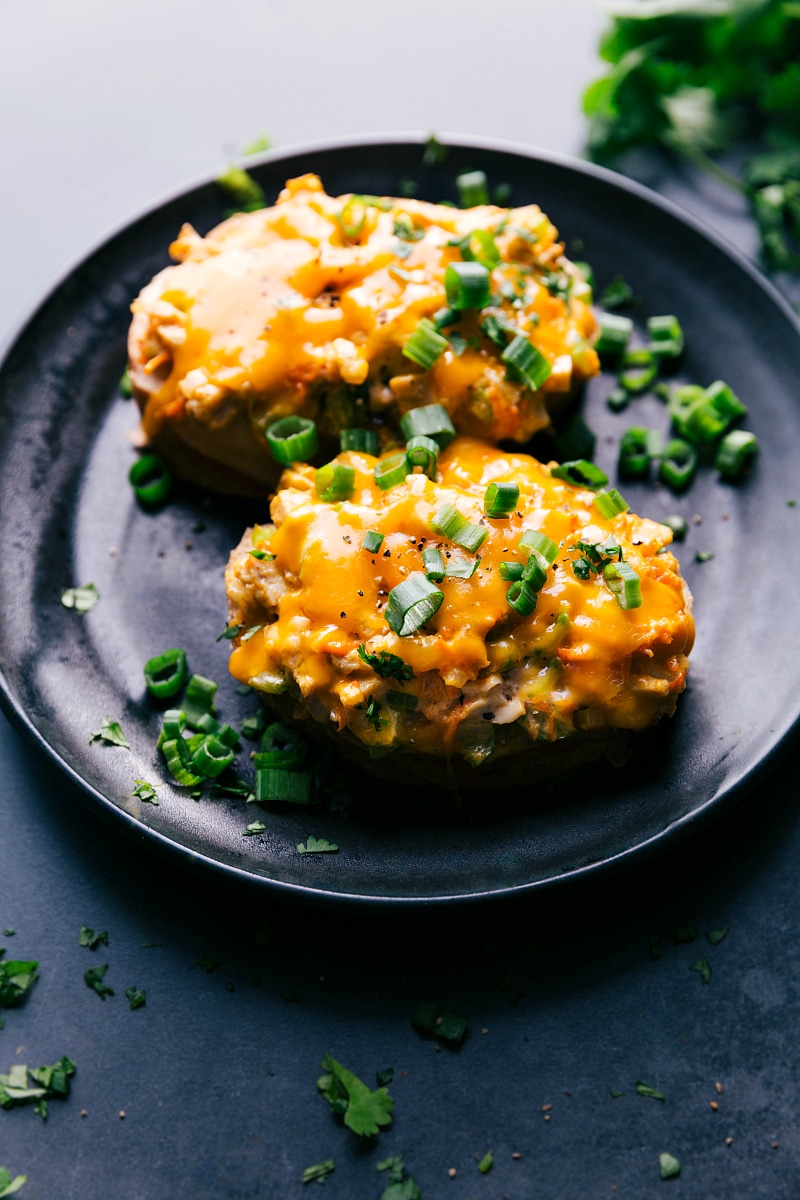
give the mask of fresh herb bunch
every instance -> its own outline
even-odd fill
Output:
[[[601,40],[600,52],[611,68],[588,87],[583,98],[584,111],[590,119],[588,150],[594,160],[607,163],[633,147],[656,145],[683,156],[748,196],[758,225],[765,262],[773,270],[786,271],[800,267],[800,12],[800,3],[789,0],[614,0],[606,6],[613,23]],[[737,143],[762,145],[765,150],[744,160],[738,178],[722,169],[712,156],[731,149]]]

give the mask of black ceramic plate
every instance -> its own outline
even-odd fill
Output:
[[[254,698],[239,697],[226,672],[228,644],[213,641],[225,623],[222,567],[247,522],[266,518],[267,503],[240,504],[185,491],[156,516],[138,510],[126,480],[137,413],[118,393],[131,298],[167,260],[167,246],[186,219],[204,232],[221,219],[227,200],[211,182],[180,195],[129,225],[79,265],[45,302],[14,342],[0,374],[0,657],[4,708],[17,725],[75,781],[86,799],[156,844],[273,888],[393,903],[466,899],[540,888],[619,863],[665,840],[739,791],[776,750],[799,714],[800,622],[795,557],[798,511],[786,503],[798,491],[800,336],[794,316],[754,269],[689,219],[638,186],[591,166],[495,145],[454,144],[443,167],[423,166],[421,144],[405,141],[312,148],[268,158],[253,170],[271,199],[289,176],[318,171],[329,192],[396,193],[400,179],[415,179],[422,197],[454,199],[453,177],[463,168],[484,168],[492,184],[509,183],[514,204],[537,201],[555,221],[575,256],[590,260],[601,285],[621,273],[640,299],[639,316],[675,312],[688,332],[682,376],[704,384],[723,377],[746,402],[763,452],[751,479],[739,488],[723,484],[707,468],[683,500],[649,486],[625,487],[634,509],[657,518],[674,511],[700,516],[680,554],[696,603],[698,634],[688,688],[675,719],[653,732],[625,769],[589,772],[571,789],[531,787],[528,795],[487,811],[480,803],[427,818],[418,802],[410,815],[368,778],[351,780],[358,810],[348,818],[324,808],[262,811],[239,800],[193,799],[169,785],[155,749],[159,718],[144,696],[141,666],[149,656],[177,643],[187,648],[192,669],[220,680],[220,713],[234,721],[257,708]],[[655,399],[638,400],[626,414],[613,415],[604,403],[612,381],[600,378],[588,388],[584,412],[599,435],[598,462],[613,471],[614,441],[630,423],[666,425],[664,407]],[[93,581],[103,598],[86,617],[67,611],[60,604],[61,588]],[[131,751],[88,741],[105,714],[122,722]],[[310,835],[330,838],[341,846],[337,855],[299,855],[295,847]],[[134,776],[161,783],[158,808],[131,798]],[[267,826],[263,837],[243,838],[243,828],[257,817]],[[696,551],[715,555],[697,564]]]

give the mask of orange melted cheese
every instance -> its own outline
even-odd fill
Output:
[[[535,205],[511,211],[488,206],[462,211],[412,200],[388,200],[362,208],[350,197],[329,198],[316,175],[290,181],[274,207],[231,217],[203,238],[186,225],[170,251],[181,263],[158,274],[131,307],[149,331],[137,339],[131,370],[154,375],[155,386],[149,387],[142,420],[148,436],[157,437],[165,422],[188,416],[215,430],[244,415],[261,444],[264,425],[292,412],[316,418],[324,408],[326,387],[366,388],[368,408],[383,419],[432,400],[447,406],[459,429],[495,440],[508,437],[523,440],[548,423],[543,396],[505,378],[500,348],[482,333],[475,313],[464,314],[455,329],[470,345],[445,350],[431,371],[423,371],[400,352],[420,320],[445,306],[445,268],[462,257],[457,241],[477,229],[493,232],[503,261],[491,272],[495,307],[486,310],[510,319],[548,359],[553,369],[541,392],[569,390],[574,380],[596,374],[599,361],[590,343],[596,329],[587,286],[564,254],[554,227]],[[570,298],[552,294],[545,284],[556,275],[571,288]],[[404,224],[411,237],[397,237]]]
[[[559,737],[576,728],[640,729],[652,723],[683,688],[695,626],[674,555],[664,550],[673,536],[668,528],[629,513],[603,519],[594,504],[594,493],[552,478],[549,467],[526,455],[504,453],[476,440],[458,437],[440,456],[436,483],[417,473],[384,493],[374,483],[374,457],[346,451],[338,459],[355,470],[355,488],[349,501],[328,505],[315,493],[313,468],[299,464],[286,473],[273,505],[274,527],[258,545],[276,557],[266,562],[252,558],[250,534],[232,558],[226,577],[234,622],[264,626],[233,649],[231,671],[242,683],[284,679],[318,719],[329,719],[369,743],[411,743],[419,752],[449,751],[461,720],[522,721],[533,737]],[[445,556],[472,557],[430,529],[433,514],[447,502],[489,534],[477,553],[481,560],[470,580],[447,578],[437,584],[445,597],[437,613],[417,633],[401,638],[386,624],[385,611],[389,591],[422,567],[422,549],[438,546]],[[541,530],[560,547],[532,615],[522,619],[508,605],[499,563],[527,560],[517,547],[524,530]],[[583,582],[573,573],[576,541],[603,542],[612,533],[641,581],[642,607],[624,611],[600,575]],[[515,481],[521,490],[517,510],[505,519],[484,517],[484,494],[490,481]],[[413,681],[384,680],[357,656],[359,644],[372,655],[384,651],[398,656],[415,672]],[[384,702],[392,689],[416,696],[417,710],[394,713]],[[378,553],[362,550],[363,535],[371,528],[385,535]],[[386,725],[375,728],[364,715],[370,696],[378,702]]]

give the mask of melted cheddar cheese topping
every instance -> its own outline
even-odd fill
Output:
[[[212,433],[245,419],[262,453],[264,426],[285,415],[326,416],[331,431],[354,424],[355,409],[393,425],[408,408],[433,401],[446,405],[460,431],[494,440],[509,438],[523,441],[548,423],[544,393],[568,391],[576,380],[598,373],[598,359],[590,343],[596,329],[587,284],[564,256],[555,228],[536,205],[507,211],[490,205],[464,211],[419,201],[327,196],[317,176],[307,175],[289,182],[274,207],[232,216],[204,237],[185,225],[170,251],[180,264],[161,271],[132,304],[131,373],[142,403],[144,432],[156,439],[168,422],[196,422]],[[502,261],[491,271],[492,302],[481,314],[465,313],[453,328],[458,335],[429,371],[422,370],[401,352],[422,317],[431,317],[445,305],[444,273],[449,264],[463,260],[458,242],[478,229],[492,233]],[[485,334],[478,322],[493,314],[513,323],[547,358],[553,371],[538,393],[506,377],[501,348]]]
[[[240,681],[275,692],[285,688],[303,702],[300,714],[331,722],[371,746],[406,745],[421,753],[480,753],[488,728],[516,723],[531,738],[555,739],[579,729],[642,729],[672,709],[684,682],[694,633],[690,599],[669,546],[671,530],[630,513],[604,519],[594,504],[594,493],[553,478],[549,467],[524,454],[507,454],[480,441],[461,437],[440,454],[436,483],[418,473],[384,492],[374,482],[375,458],[350,450],[336,460],[355,469],[355,486],[350,500],[331,505],[317,496],[314,469],[299,463],[285,473],[272,506],[273,524],[247,532],[225,575],[233,622],[246,626],[231,656],[231,672]],[[444,556],[473,557],[431,530],[432,517],[445,504],[454,504],[464,518],[489,530],[471,579],[446,578],[436,585],[445,596],[438,611],[418,632],[401,638],[386,624],[387,593],[422,567],[422,549],[438,547]],[[516,549],[523,532],[530,529],[543,531],[560,548],[531,616],[522,619],[508,604],[500,562],[526,562],[527,554]],[[641,582],[642,607],[623,610],[600,574],[583,581],[573,571],[577,542],[603,543],[612,533]],[[483,512],[485,490],[492,481],[511,481],[520,487],[518,506],[508,518],[490,519]],[[361,645],[369,655],[397,655],[415,675],[406,682],[380,676],[357,654]],[[377,554],[362,549],[364,533],[372,528],[385,536]],[[397,691],[412,697],[413,708],[397,707]]]

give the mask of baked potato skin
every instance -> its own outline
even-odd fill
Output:
[[[269,707],[323,737],[333,737],[344,753],[375,773],[468,786],[525,781],[527,771],[548,779],[603,756],[619,762],[630,734],[672,714],[685,682],[694,631],[690,597],[669,548],[670,530],[627,513],[604,520],[593,505],[593,494],[553,478],[549,468],[522,454],[505,454],[473,439],[458,438],[440,457],[436,484],[417,474],[384,494],[373,483],[374,458],[350,452],[339,457],[356,470],[352,501],[325,505],[315,494],[313,469],[299,464],[287,471],[272,506],[273,524],[247,531],[225,572],[231,623],[242,626],[230,666],[235,677],[261,690]],[[442,581],[443,605],[422,629],[404,638],[392,632],[385,620],[386,594],[421,564],[421,547],[437,546],[446,555],[462,553],[446,539],[431,533],[431,517],[442,503],[454,503],[465,517],[490,529],[472,578]],[[526,529],[541,529],[560,549],[533,615],[522,619],[509,607],[499,562],[519,560],[516,544]],[[602,540],[612,533],[642,580],[642,608],[623,612],[600,576],[580,581],[573,568],[578,540]],[[513,479],[520,485],[519,509],[500,521],[482,517],[482,500],[488,482]],[[385,533],[382,551],[371,555],[360,547],[367,528]],[[380,655],[396,656],[389,674],[379,668]]]
[[[274,207],[231,217],[203,238],[185,225],[170,250],[180,264],[160,271],[133,303],[128,343],[130,376],[145,435],[179,476],[223,492],[260,496],[275,487],[279,472],[268,451],[263,431],[274,419],[293,414],[313,418],[333,440],[341,427],[372,425],[387,445],[398,437],[399,420],[408,409],[433,402],[446,406],[459,432],[489,440],[528,441],[600,366],[591,344],[596,330],[585,282],[565,256],[555,228],[536,205],[509,211],[489,205],[464,211],[412,200],[380,200],[357,210],[360,224],[347,223],[358,197],[327,197],[315,175],[290,181]],[[450,330],[458,336],[430,370],[423,369],[402,353],[418,322],[445,307],[444,273],[449,263],[462,261],[461,241],[475,230],[492,231],[501,262],[492,270],[493,302],[480,313],[464,312]],[[553,372],[537,391],[507,376],[502,349],[481,327],[488,315],[513,323],[548,358]]]

